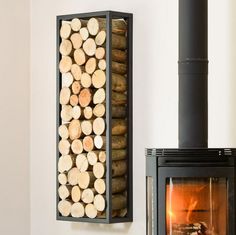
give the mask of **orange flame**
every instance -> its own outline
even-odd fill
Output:
[[[190,219],[192,212],[196,207],[198,203],[198,202],[196,199],[195,201],[193,197],[191,197],[189,207],[188,205],[188,209],[186,217],[186,221],[189,222],[190,222]]]

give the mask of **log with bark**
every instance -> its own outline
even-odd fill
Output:
[[[127,89],[127,81],[126,77],[123,76],[118,74],[112,73],[112,90],[114,91],[121,92],[125,92]]]
[[[112,72],[115,73],[123,75],[127,73],[127,65],[123,63],[119,63],[114,61],[112,63]]]
[[[127,187],[127,181],[125,177],[116,177],[112,179],[112,193],[119,193],[125,191]]]
[[[115,118],[125,118],[126,116],[126,106],[122,105],[112,105],[112,117]]]
[[[127,130],[127,121],[124,119],[112,119],[112,135],[122,135],[126,134]]]
[[[125,149],[113,149],[112,152],[112,159],[113,161],[122,160],[126,159],[127,155],[127,150]]]
[[[116,49],[112,49],[112,61],[123,63],[126,62],[127,58],[127,54],[126,51]]]
[[[126,174],[127,170],[127,162],[124,160],[121,160],[117,161],[113,161],[112,164],[112,175],[113,177],[120,176],[124,176],[122,175]]]
[[[127,38],[124,36],[119,35],[115,34],[112,34],[112,48],[114,49],[125,50],[127,47]]]
[[[127,96],[126,94],[113,91],[112,92],[112,105],[125,105],[127,101]]]
[[[122,149],[126,148],[127,144],[127,140],[125,136],[112,136],[112,149]]]
[[[120,194],[116,194],[118,195],[113,195],[112,198],[112,208],[113,210],[117,210],[126,208],[127,203],[127,199],[124,195]]]

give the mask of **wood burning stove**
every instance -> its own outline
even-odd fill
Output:
[[[147,235],[236,235],[235,213],[236,214],[235,202],[236,157],[236,149],[208,149],[208,109],[207,90],[208,84],[207,79],[208,75],[207,16],[207,10],[208,4],[207,0],[179,0],[179,149],[146,149],[147,201]]]
[[[236,159],[236,149],[147,149],[146,155],[147,179],[147,235],[231,235],[235,234],[235,190],[235,185],[236,173],[235,169]]]

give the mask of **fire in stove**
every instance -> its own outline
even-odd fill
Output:
[[[204,178],[200,179],[182,178],[171,178],[167,180],[166,189],[166,216],[167,234],[170,235],[226,235],[226,208],[227,196],[226,192],[227,188],[226,180],[222,178]]]

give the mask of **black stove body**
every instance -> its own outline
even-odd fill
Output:
[[[207,235],[232,235],[236,234],[235,221],[236,210],[235,209],[236,171],[235,167],[236,161],[236,149],[147,149],[146,154],[147,198],[147,235],[196,235],[200,234]]]
[[[208,149],[208,142],[208,32],[208,4],[207,0],[179,0],[179,149],[146,149],[146,158],[147,196],[147,235],[236,235],[235,221],[236,210],[235,205],[236,153],[236,149]]]

